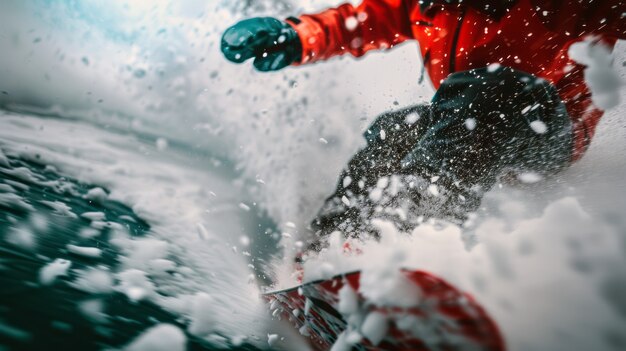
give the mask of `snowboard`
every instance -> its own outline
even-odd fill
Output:
[[[377,306],[368,302],[359,291],[359,283],[361,272],[353,272],[336,276],[330,279],[312,282],[289,289],[265,293],[264,298],[268,302],[272,315],[276,318],[287,320],[297,328],[303,336],[308,337],[311,348],[317,351],[340,350],[364,350],[373,351],[392,350],[397,351],[420,350],[476,350],[505,351],[505,344],[497,326],[482,307],[468,294],[460,291],[445,281],[427,272],[416,270],[402,270],[402,274],[420,290],[419,303],[409,308]],[[370,336],[364,335],[359,336],[359,326],[354,326],[354,319],[339,312],[340,291],[347,283],[356,295],[356,301],[363,321],[369,313],[378,312],[384,321],[374,324],[374,335],[384,329],[384,337],[378,336],[371,340],[372,323],[368,326]]]

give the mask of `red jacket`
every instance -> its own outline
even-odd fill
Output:
[[[626,0],[464,0],[364,0],[358,7],[347,4],[312,15],[304,15],[288,20],[297,31],[301,40],[303,49],[302,63],[309,63],[348,53],[358,57],[371,50],[388,49],[410,39],[418,40],[425,67],[435,88],[451,73],[485,66],[496,63],[527,72],[548,80],[555,85],[566,106],[574,126],[574,147],[573,160],[580,158],[588,146],[603,111],[592,104],[590,92],[584,81],[583,66],[571,60],[567,53],[571,44],[588,36],[594,36],[612,48],[618,39],[626,39]]]

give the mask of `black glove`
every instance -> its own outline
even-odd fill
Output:
[[[269,17],[247,19],[236,24],[225,31],[221,43],[221,50],[227,59],[236,63],[241,63],[250,58],[254,58],[254,67],[260,71],[273,71],[281,69],[301,59],[302,47],[297,33],[289,24]]]

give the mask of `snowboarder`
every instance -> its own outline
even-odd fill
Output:
[[[481,195],[495,184],[499,176],[512,172],[530,172],[543,176],[554,174],[580,158],[588,147],[603,111],[592,103],[590,90],[584,79],[584,66],[568,57],[568,50],[574,42],[589,40],[612,49],[618,39],[626,39],[626,2],[619,0],[502,0],[498,1],[412,0],[365,0],[359,5],[344,4],[317,14],[286,18],[285,22],[272,18],[252,18],[237,23],[224,33],[221,48],[227,59],[239,63],[253,58],[255,67],[261,71],[274,71],[290,65],[309,64],[347,53],[360,57],[370,50],[389,49],[409,39],[418,40],[425,68],[432,83],[437,90],[430,104],[422,104],[383,114],[366,131],[367,146],[353,157],[341,176],[334,194],[328,198],[312,225],[317,234],[311,248],[318,249],[324,245],[324,236],[340,229],[346,236],[377,235],[370,225],[371,218],[388,218],[407,230],[426,217],[443,218],[460,223],[479,206]]]

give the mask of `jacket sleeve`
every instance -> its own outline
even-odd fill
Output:
[[[302,44],[302,55],[301,64],[324,60],[334,56],[349,53],[356,57],[362,56],[369,50],[390,48],[408,39],[412,38],[410,21],[411,5],[414,1],[404,0],[365,0],[356,7],[350,4],[343,4],[336,8],[331,8],[317,14],[302,15],[298,18],[290,18],[286,20],[296,29]]]
[[[626,1],[622,0],[604,0],[588,1],[566,0],[533,0],[533,4],[536,8],[546,26],[553,31],[567,33],[573,37],[582,37],[588,35],[592,35],[606,37],[614,39],[626,39],[626,17],[624,17],[626,12]]]

